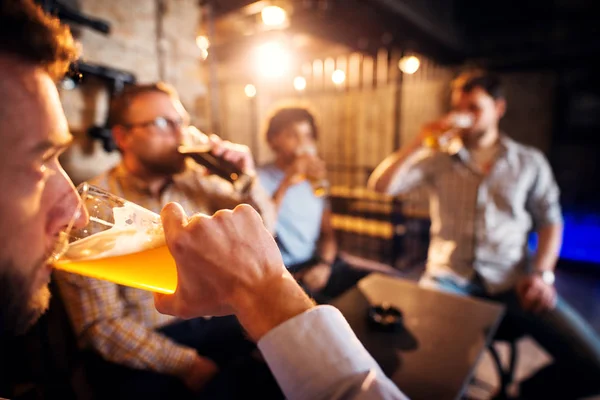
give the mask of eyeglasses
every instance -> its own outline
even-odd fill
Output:
[[[187,125],[183,119],[179,119],[175,120],[165,117],[158,117],[150,121],[148,121],[132,124],[125,124],[125,127],[129,128],[129,129],[137,127],[150,127],[152,126],[163,132],[171,132],[179,129]]]

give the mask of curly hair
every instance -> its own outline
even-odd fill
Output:
[[[61,24],[58,19],[45,13],[39,5],[34,4],[32,0],[0,0],[0,54],[9,54],[20,58],[42,68],[56,81],[62,79],[68,70],[70,63],[78,57],[78,50],[68,26]]]
[[[280,133],[294,123],[303,122],[307,122],[311,125],[314,139],[316,140],[318,136],[318,132],[314,116],[311,113],[308,109],[297,107],[285,107],[276,111],[269,121],[268,127],[266,131],[266,138],[268,142]]]

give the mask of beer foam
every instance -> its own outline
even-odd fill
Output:
[[[122,207],[113,207],[114,225],[107,229],[71,243],[63,259],[74,261],[78,261],[121,256],[159,247],[166,244],[159,216],[132,203],[127,203]]]

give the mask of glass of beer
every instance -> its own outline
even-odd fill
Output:
[[[85,227],[68,231],[69,244],[65,251],[53,264],[58,269],[94,278],[111,281],[118,284],[166,294],[174,293],[177,285],[177,275],[175,262],[166,245],[160,216],[138,205],[113,195],[99,188],[83,183],[78,188],[82,203],[89,214],[89,222]]]
[[[320,177],[316,177],[307,175],[306,178],[310,183],[313,189],[314,196],[320,197],[324,196],[328,194],[330,185],[328,180],[324,178]],[[304,155],[308,155],[317,158],[317,151],[316,147],[312,146],[302,146],[296,150],[296,155],[299,156]]]
[[[249,190],[253,181],[253,177],[244,173],[235,165],[221,157],[217,157],[211,153],[212,149],[212,144],[207,135],[198,130],[196,127],[190,125],[186,128],[182,143],[178,149],[179,153],[191,158],[197,163],[205,167],[209,172],[229,181],[238,192],[244,194]]]
[[[446,121],[448,125],[448,130],[441,132],[433,132],[424,139],[424,146],[450,154],[455,154],[462,148],[463,144],[461,136],[461,131],[470,128],[474,123],[472,115],[465,113],[452,112],[446,116]]]

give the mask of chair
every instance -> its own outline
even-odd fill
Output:
[[[507,390],[514,380],[514,376],[518,359],[518,351],[517,344],[518,340],[524,336],[525,334],[505,319],[501,324],[498,329],[492,343],[487,347],[493,359],[499,376],[500,384],[498,392],[493,399],[496,400],[501,400],[508,399]],[[507,366],[504,366],[498,353],[493,343],[500,341],[507,342],[509,346],[509,362]]]

